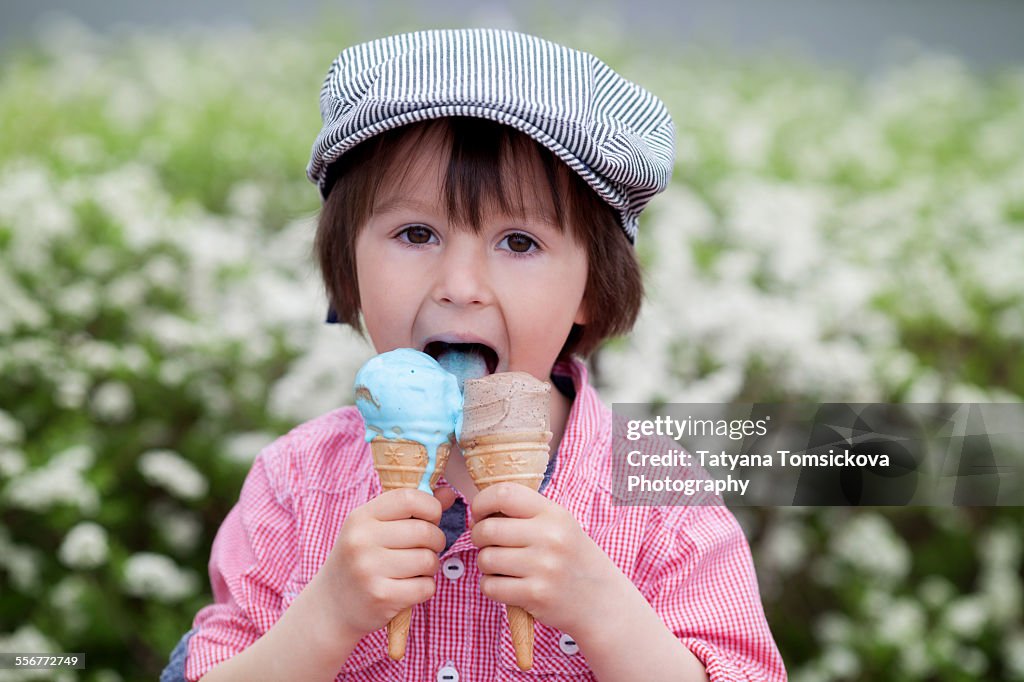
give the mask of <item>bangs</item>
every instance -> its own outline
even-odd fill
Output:
[[[552,223],[564,230],[566,213],[562,198],[566,193],[569,169],[556,161],[551,153],[526,136],[509,127],[481,119],[448,119],[446,140],[449,153],[444,188],[449,219],[479,231],[484,214],[494,212],[521,220],[536,219]],[[529,181],[533,176],[546,178],[546,187]],[[525,172],[532,167],[540,172],[536,174]]]
[[[454,225],[479,232],[487,215],[496,213],[518,220],[534,219],[549,223],[564,231],[570,211],[566,204],[575,174],[548,150],[515,129],[483,119],[466,117],[447,117],[413,124],[386,132],[360,145],[348,154],[355,165],[364,165],[364,193],[359,191],[361,222],[385,205],[401,197],[402,190],[417,165],[408,162],[415,150],[431,149],[437,155],[435,168],[441,173],[443,198],[448,221]],[[365,166],[358,157],[374,160]],[[532,182],[537,177],[546,179],[543,183]],[[573,234],[581,241],[582,235]]]

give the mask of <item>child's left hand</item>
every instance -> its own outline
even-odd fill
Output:
[[[498,602],[522,607],[544,624],[580,638],[588,624],[605,621],[615,613],[616,595],[622,595],[622,580],[629,581],[565,508],[527,487],[512,483],[499,483],[476,493],[471,506],[473,518],[478,519],[472,527],[471,541],[480,549],[477,561],[482,575],[480,584],[483,595]],[[506,518],[489,516],[500,511]]]

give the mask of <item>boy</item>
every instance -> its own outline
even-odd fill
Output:
[[[672,164],[672,122],[659,100],[585,53],[505,30],[425,31],[387,38],[348,49],[333,63],[320,96],[324,124],[307,171],[325,198],[315,245],[334,317],[366,331],[378,353],[405,346],[436,355],[454,343],[483,355],[489,372],[522,371],[553,382],[551,462],[539,493],[510,483],[477,491],[458,452],[453,452],[436,496],[406,489],[381,494],[356,408],[345,408],[300,426],[261,453],[215,542],[210,569],[216,603],[198,613],[188,646],[187,679],[513,680],[535,679],[780,680],[786,675],[762,612],[748,547],[732,515],[722,506],[654,508],[614,505],[611,490],[611,414],[598,400],[579,359],[609,336],[629,330],[638,311],[643,289],[632,246],[640,211],[668,182]],[[538,619],[533,670],[521,672],[515,664],[502,604],[520,605]],[[397,612],[415,604],[407,655],[397,662],[387,658],[384,626]]]

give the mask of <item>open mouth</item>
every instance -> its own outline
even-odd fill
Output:
[[[486,374],[493,374],[497,368],[498,356],[495,350],[485,344],[475,343],[450,343],[442,341],[435,341],[428,343],[422,350],[444,366],[454,364],[476,366],[486,368]]]

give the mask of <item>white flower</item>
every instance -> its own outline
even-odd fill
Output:
[[[50,600],[52,604],[64,613],[80,608],[80,599],[87,591],[87,584],[80,576],[72,575],[64,578],[56,585],[53,588],[50,593]]]
[[[12,583],[17,589],[27,592],[33,591],[39,586],[42,561],[38,554],[30,549],[11,547],[9,552],[0,562],[4,565]]]
[[[176,287],[183,273],[183,268],[173,259],[165,255],[161,255],[149,261],[143,268],[142,273],[146,282],[153,286],[169,289]]]
[[[918,588],[918,593],[923,603],[931,609],[938,609],[945,606],[952,598],[955,593],[955,588],[948,580],[940,576],[931,575],[922,580]]]
[[[834,644],[846,642],[849,640],[853,632],[853,628],[849,618],[842,614],[834,612],[827,612],[820,617],[817,623],[820,636],[822,641]]]
[[[203,402],[207,415],[220,417],[229,413],[233,404],[233,397],[225,385],[219,381],[209,380],[205,377],[201,377],[198,381],[191,384]]]
[[[122,382],[116,381],[109,381],[102,384],[95,392],[91,400],[92,412],[100,419],[107,422],[123,422],[131,416],[134,410],[134,399],[130,388]]]
[[[926,628],[926,615],[920,606],[912,600],[905,598],[901,598],[891,602],[888,608],[883,608],[878,618],[877,631],[879,638],[898,647],[904,646],[919,640],[924,635]]]
[[[159,366],[159,377],[161,382],[166,385],[176,387],[182,385],[190,370],[189,364],[180,358],[171,357],[163,361]]]
[[[261,216],[267,200],[268,190],[260,184],[253,182],[242,182],[234,185],[229,191],[226,202],[229,210],[248,220],[256,220]]]
[[[148,288],[148,282],[140,275],[133,271],[122,274],[107,285],[105,292],[106,297],[109,303],[120,308],[128,310],[143,307]]]
[[[182,553],[192,552],[198,545],[202,532],[202,523],[196,514],[179,509],[175,506],[161,502],[155,505],[150,514],[151,521],[166,542],[175,550]]]
[[[1022,550],[1020,534],[1020,529],[1004,525],[987,531],[979,542],[979,554],[983,563],[990,568],[1004,568],[1014,570],[1019,567],[1020,563]]]
[[[7,652],[27,652],[50,653],[59,651],[54,642],[32,625],[23,625],[12,633],[0,633],[0,651]]]
[[[860,672],[860,663],[853,651],[848,648],[835,646],[827,648],[821,660],[822,667],[835,677],[842,679],[853,678]]]
[[[82,338],[77,346],[77,354],[83,366],[93,373],[105,373],[110,371],[116,366],[118,354],[116,346],[111,343],[90,338]]]
[[[780,523],[772,525],[761,545],[762,557],[767,563],[783,573],[787,573],[799,567],[806,558],[807,548],[804,538],[801,525],[794,523]]]
[[[8,334],[16,327],[20,325],[30,328],[38,328],[44,326],[49,318],[43,307],[33,300],[20,284],[18,284],[0,269],[0,295],[5,303],[0,308],[0,333]]]
[[[145,327],[152,336],[170,356],[172,360],[175,353],[187,348],[195,342],[198,331],[193,324],[178,316],[169,314],[159,314],[145,319]]]
[[[49,595],[50,601],[61,615],[62,625],[75,632],[81,632],[88,626],[88,620],[86,612],[83,608],[82,600],[88,589],[87,582],[79,575],[69,575],[64,578],[52,588]]]
[[[8,478],[12,478],[22,473],[27,468],[27,462],[25,456],[21,451],[1,445],[0,446],[0,476]]]
[[[97,286],[90,282],[81,282],[73,286],[63,289],[57,294],[54,303],[62,315],[79,319],[87,319],[92,317],[97,313],[100,303]]]
[[[39,582],[39,570],[40,560],[36,551],[29,548],[20,547],[12,542],[8,533],[4,527],[0,525],[0,569],[6,570],[12,584],[17,590],[30,591],[36,588]],[[4,650],[0,646],[0,651]]]
[[[14,417],[4,410],[0,409],[0,445],[5,444],[17,444],[21,442],[24,437],[24,427]]]
[[[141,347],[137,345],[128,345],[120,349],[119,362],[127,369],[132,372],[137,374],[142,372],[151,362],[147,352]]]
[[[94,455],[89,446],[79,445],[68,449],[56,455],[42,468],[30,470],[11,480],[5,488],[4,495],[11,506],[37,512],[44,511],[60,504],[74,505],[87,516],[95,513],[99,505],[97,490],[84,478],[84,472],[93,465]]]
[[[224,456],[231,461],[250,465],[258,454],[262,450],[276,439],[276,435],[265,432],[245,432],[231,435],[227,441]]]
[[[107,532],[104,528],[94,522],[82,522],[75,526],[67,535],[58,550],[58,557],[69,568],[84,570],[95,568],[106,562],[109,549]]]
[[[116,271],[117,267],[117,253],[113,248],[104,246],[97,246],[90,249],[83,257],[82,266],[86,274],[99,278],[109,275]]]
[[[958,649],[955,659],[958,662],[960,667],[974,679],[980,679],[988,667],[988,660],[985,654],[981,649],[974,647],[962,647]]]
[[[180,601],[196,593],[198,586],[198,579],[193,572],[179,567],[173,560],[166,556],[153,553],[137,553],[128,558],[123,569],[124,586],[128,594],[168,603]]]
[[[988,617],[985,601],[980,596],[971,595],[956,599],[948,606],[943,619],[945,625],[951,632],[967,639],[976,639],[985,627]]]
[[[80,166],[87,166],[103,160],[105,154],[102,143],[93,135],[76,134],[58,138],[54,143],[55,151],[61,156]]]
[[[910,554],[906,543],[894,533],[891,526],[885,518],[876,513],[865,513],[852,517],[833,537],[831,545],[836,554],[849,564],[864,572],[886,580],[897,580],[903,578],[910,569]]]
[[[981,597],[986,601],[988,616],[994,624],[1008,624],[1019,622],[1024,604],[1024,587],[1016,570],[1004,568],[990,568],[983,571],[979,579]]]
[[[141,455],[138,466],[140,472],[150,484],[161,487],[182,500],[195,500],[204,496],[208,488],[207,481],[194,465],[179,454],[170,450],[150,450]]]
[[[56,402],[59,406],[69,409],[77,409],[83,406],[91,381],[85,373],[77,371],[68,371],[61,376],[57,387]]]
[[[1024,679],[1024,630],[1017,630],[1006,635],[1002,646],[1004,661],[1009,673],[1019,679]]]
[[[899,650],[899,658],[900,666],[907,675],[913,678],[922,678],[929,674],[933,669],[934,663],[921,639],[903,644]]]

